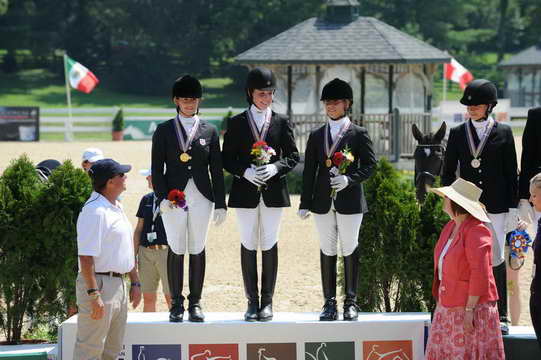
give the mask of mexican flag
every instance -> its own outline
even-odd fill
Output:
[[[66,56],[66,72],[71,86],[76,89],[85,93],[90,93],[99,82],[98,78],[88,69],[80,63]]]

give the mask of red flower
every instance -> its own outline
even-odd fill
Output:
[[[334,165],[338,167],[344,162],[346,158],[344,154],[341,152],[335,152],[332,158],[332,161]]]
[[[168,194],[168,195],[167,199],[174,205],[178,207],[184,208],[186,204],[185,196],[184,192],[177,189],[172,189]]]
[[[253,144],[253,148],[259,148],[267,146],[267,143],[264,141],[258,141]]]

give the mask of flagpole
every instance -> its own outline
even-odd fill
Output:
[[[68,108],[68,121],[66,125],[65,137],[65,141],[73,141],[72,124],[72,120],[71,97],[71,91],[68,78],[68,74],[67,69],[68,69],[67,62],[67,55],[65,52],[63,57],[64,63],[65,82],[66,88],[66,93]]]

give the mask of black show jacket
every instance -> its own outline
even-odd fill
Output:
[[[193,141],[187,153],[192,157],[188,162],[181,162],[179,158],[182,152],[175,131],[174,118],[158,125],[152,139],[152,179],[155,193],[160,200],[166,198],[169,191],[175,189],[184,190],[189,179],[193,178],[198,190],[209,200],[215,203],[215,209],[225,209],[225,188],[221,154],[218,134],[216,128],[205,121],[201,120]]]
[[[348,147],[354,157],[354,162],[349,165],[345,174],[348,178],[348,184],[346,188],[338,192],[334,201],[335,210],[341,214],[355,214],[367,212],[368,208],[364,194],[362,182],[369,178],[375,169],[376,161],[371,141],[366,129],[352,123],[350,127],[345,133],[335,152],[341,151]],[[324,136],[328,136],[325,124],[311,133],[307,143],[305,155],[305,164],[303,174],[303,189],[301,197],[300,209],[307,209],[318,214],[325,214],[331,209],[330,169],[325,164],[327,157],[324,147]]]
[[[292,127],[289,120],[286,116],[272,112],[270,123],[266,137],[264,141],[276,151],[276,155],[272,157],[269,164],[274,164],[278,170],[277,174],[267,181],[266,186],[263,190],[258,191],[257,187],[243,177],[245,170],[253,165],[253,157],[250,153],[255,140],[249,124],[246,110],[228,120],[227,130],[224,136],[223,151],[222,153],[224,168],[234,176],[228,202],[228,207],[239,208],[256,208],[260,201],[260,195],[267,207],[290,207],[290,200],[285,175],[296,166],[299,160],[299,154],[295,142]]]

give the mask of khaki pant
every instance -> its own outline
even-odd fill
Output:
[[[104,316],[99,320],[94,320],[90,318],[91,310],[90,298],[87,294],[85,280],[79,272],[76,283],[76,293],[78,309],[77,330],[76,342],[74,350],[74,359],[81,360],[115,360],[122,348],[127,318],[127,302],[128,298],[123,279],[116,277],[112,277],[105,275],[96,275],[97,282],[105,308]]]
[[[168,248],[162,249],[151,249],[141,246],[140,245],[138,255],[138,270],[142,287],[142,293],[156,293],[157,291],[160,279],[162,283],[163,294],[170,295],[167,273],[167,266]]]

